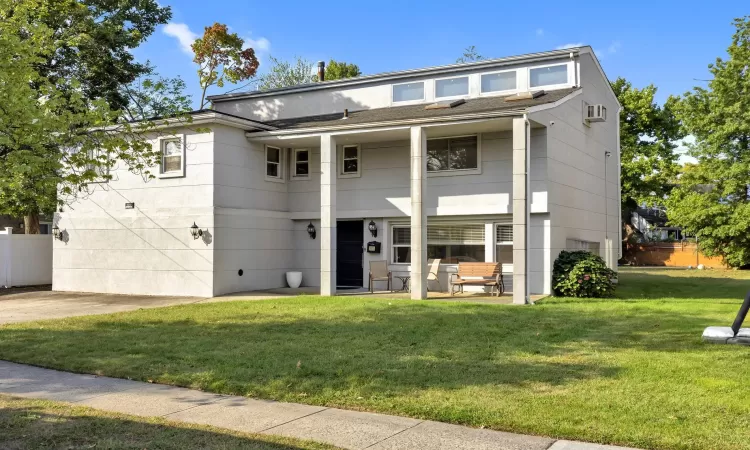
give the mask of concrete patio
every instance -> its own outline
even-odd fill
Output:
[[[0,361],[0,393],[19,396],[67,402],[103,410],[147,417],[161,417],[174,421],[210,425],[230,430],[293,437],[327,443],[348,449],[398,449],[431,450],[435,449],[528,450],[628,450],[623,448],[473,428],[417,419],[299,404],[250,399],[243,397],[212,394],[183,388],[90,375],[83,375]]]

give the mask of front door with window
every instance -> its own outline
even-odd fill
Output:
[[[364,227],[364,221],[337,221],[337,288],[358,288],[363,286],[363,253],[364,237],[363,233]]]

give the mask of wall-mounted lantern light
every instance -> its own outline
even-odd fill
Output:
[[[310,222],[307,227],[307,231],[311,239],[315,239],[316,237],[316,230],[312,222]]]
[[[62,242],[63,238],[63,234],[57,224],[56,223],[53,227],[52,231],[54,239],[61,240]]]
[[[377,237],[377,226],[375,222],[371,220],[368,225],[368,228],[371,233],[372,237]]]
[[[190,228],[190,231],[192,236],[194,240],[198,240],[197,239],[203,236],[203,231],[197,226],[195,222],[194,223]]]

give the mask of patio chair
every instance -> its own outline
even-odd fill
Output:
[[[374,281],[387,281],[387,290],[391,292],[392,278],[392,273],[388,269],[388,264],[386,260],[380,260],[378,261],[370,261],[369,281],[368,286],[371,293],[373,293],[374,289]]]
[[[442,259],[432,259],[428,261],[428,276],[427,274],[428,289],[429,291],[429,281],[436,281],[439,287],[439,292],[442,292],[442,287],[439,281],[438,272],[439,274],[439,267]]]

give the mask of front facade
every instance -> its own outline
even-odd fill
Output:
[[[585,249],[599,253],[613,269],[619,256],[619,105],[590,47],[584,47],[508,58],[335,81],[262,92],[213,96],[214,111],[197,112],[193,124],[205,124],[209,133],[179,127],[153,141],[165,154],[157,178],[146,182],[123,168],[72,207],[55,217],[65,239],[55,243],[54,290],[207,296],[284,287],[286,271],[302,271],[304,286],[318,286],[323,295],[332,295],[339,289],[367,287],[369,262],[386,260],[395,275],[411,275],[412,298],[425,298],[427,290],[447,289],[449,275],[461,261],[501,262],[507,291],[512,291],[515,302],[524,303],[530,294],[550,294],[552,263],[561,249]],[[437,281],[426,281],[428,258],[442,259]],[[189,228],[194,222],[202,233],[194,240]],[[602,122],[601,107],[610,113]]]

